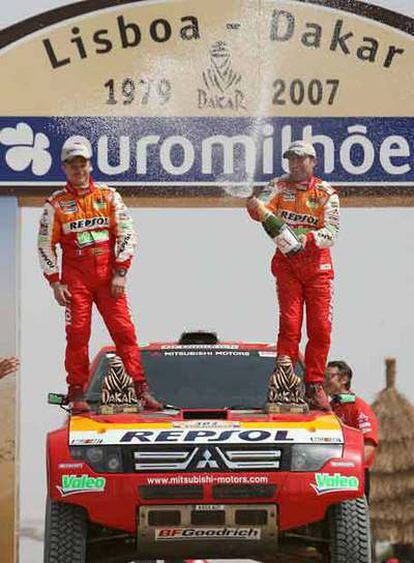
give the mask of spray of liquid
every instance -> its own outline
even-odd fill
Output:
[[[264,137],[273,134],[273,127],[265,123],[263,118],[269,98],[269,91],[261,85],[265,83],[264,78],[264,67],[265,45],[263,40],[265,35],[261,27],[264,20],[263,13],[263,2],[259,0],[254,13],[244,14],[243,21],[249,21],[254,16],[256,35],[256,47],[259,51],[259,62],[257,92],[254,102],[255,102],[252,113],[257,117],[252,121],[247,133],[253,141],[257,153],[262,144],[263,158],[265,157],[265,151],[273,145],[262,141]],[[235,176],[244,176],[244,181],[229,181],[225,175],[220,175],[217,179],[225,193],[230,196],[235,198],[246,199],[250,197],[254,194],[255,180],[255,170],[244,170],[244,160],[240,158],[235,167]],[[261,192],[262,197],[272,190],[266,187]],[[274,72],[277,64],[277,60],[272,63],[272,72]]]

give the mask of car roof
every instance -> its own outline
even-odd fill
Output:
[[[166,349],[172,350],[189,349],[230,349],[235,350],[239,349],[248,350],[263,351],[276,352],[276,347],[275,343],[252,342],[232,341],[219,341],[215,344],[202,344],[198,343],[192,344],[180,344],[176,341],[161,341],[152,343],[145,342],[139,343],[138,346],[141,351],[146,351]],[[90,370],[90,374],[94,373],[98,363],[102,356],[111,353],[116,353],[116,348],[112,345],[102,347],[96,355],[93,361]]]

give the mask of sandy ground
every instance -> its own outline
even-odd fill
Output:
[[[0,381],[0,481],[1,485],[0,492],[0,552],[2,555],[2,562],[7,563],[13,563],[14,509],[15,482],[14,477],[15,470],[14,457],[14,392],[15,380],[12,376],[11,378]]]

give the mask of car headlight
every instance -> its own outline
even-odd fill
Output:
[[[91,464],[101,464],[104,458],[104,449],[101,447],[87,447],[85,451],[86,457],[86,461],[90,463]]]
[[[123,473],[123,462],[121,448],[116,446],[71,446],[70,449],[71,456],[75,459],[82,460],[93,469],[97,473]]]
[[[120,451],[112,451],[106,458],[105,463],[106,467],[106,471],[115,473],[122,472],[122,459]]]
[[[83,447],[71,446],[70,449],[70,453],[72,458],[76,460],[83,460],[84,458],[84,449]]]
[[[338,458],[342,457],[343,447],[341,444],[295,444],[292,448],[292,454],[291,471],[313,471],[321,469],[324,464],[329,460],[333,458]]]

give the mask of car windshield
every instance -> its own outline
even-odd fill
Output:
[[[275,363],[275,353],[270,351],[207,347],[205,348],[189,347],[184,349],[171,347],[171,349],[143,350],[141,354],[146,376],[151,390],[158,399],[166,403],[182,408],[204,408],[215,409],[229,407],[238,408],[260,408],[265,404],[268,380]],[[108,355],[102,357],[91,380],[88,392],[88,400],[96,402],[100,400],[102,381],[108,368]]]

